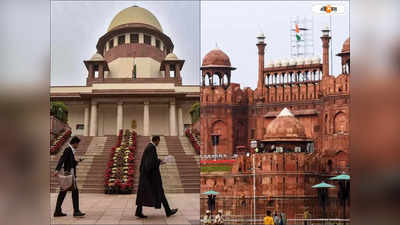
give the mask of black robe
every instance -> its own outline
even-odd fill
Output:
[[[66,147],[63,154],[59,160],[57,166],[56,165],[56,170],[59,171],[62,167],[64,170],[64,172],[68,172],[71,173],[71,169],[74,169],[74,176],[77,177],[77,175],[76,166],[78,165],[78,161],[76,161],[74,154],[71,148],[72,147]]]
[[[140,166],[140,172],[139,183],[137,192],[136,205],[141,206],[154,207],[158,209],[161,208],[161,199],[164,194],[164,189],[163,191],[161,176],[159,168],[161,160],[158,157],[155,146],[150,142],[146,147],[143,153]]]

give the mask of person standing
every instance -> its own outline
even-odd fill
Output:
[[[206,210],[206,215],[203,216],[203,224],[207,225],[211,225],[212,223],[211,211],[210,210]]]
[[[282,225],[286,225],[287,224],[287,220],[286,215],[285,213],[280,213],[280,224]]]
[[[79,137],[73,136],[70,141],[68,147],[64,150],[63,154],[59,160],[56,169],[55,176],[59,175],[61,169],[62,167],[64,171],[64,175],[68,175],[72,174],[73,181],[72,194],[72,199],[74,212],[73,215],[75,217],[82,217],[86,215],[79,210],[79,194],[76,182],[77,175],[76,168],[77,164],[83,160],[81,158],[78,162],[75,158],[75,152],[79,145],[80,141]],[[60,190],[57,199],[55,211],[54,213],[54,217],[57,217],[68,216],[62,212],[62,204],[64,200],[68,190]]]
[[[308,221],[306,220],[310,219],[310,214],[307,208],[306,208],[304,212],[304,225],[308,225]]]
[[[264,225],[275,225],[274,222],[274,221],[271,215],[271,211],[269,210],[267,210],[266,213],[267,214],[265,218],[264,216]]]
[[[140,171],[139,184],[137,192],[136,205],[137,205],[136,210],[135,216],[141,218],[146,218],[148,217],[142,214],[143,206],[153,207],[160,210],[162,204],[165,210],[166,216],[169,217],[175,214],[179,209],[170,209],[163,189],[161,175],[159,166],[166,163],[159,159],[157,154],[156,149],[160,141],[160,136],[153,136],[152,142],[147,145],[142,155],[140,167]]]
[[[218,210],[218,212],[215,218],[215,225],[223,225],[224,223],[224,218],[222,214],[223,211],[221,210],[222,209]]]
[[[273,221],[274,219],[274,224],[276,225],[280,225],[280,217],[279,217],[277,212],[275,212],[274,214]]]

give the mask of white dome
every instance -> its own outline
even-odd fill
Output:
[[[165,60],[178,60],[178,57],[173,53],[169,53],[165,58]]]
[[[98,53],[96,53],[89,59],[92,61],[104,61],[104,60],[103,56]]]
[[[316,56],[312,58],[312,62],[313,64],[317,64],[321,63],[321,58],[317,56]]]
[[[311,57],[307,57],[305,60],[305,64],[308,65],[312,63],[312,58]]]
[[[274,62],[273,61],[269,61],[267,65],[268,68],[274,67]]]
[[[293,66],[297,65],[297,62],[295,58],[291,58],[289,62],[290,67],[291,66]]]
[[[281,64],[283,66],[289,66],[289,61],[286,59],[282,59]]]
[[[301,57],[297,59],[297,65],[304,65],[304,58]]]
[[[281,60],[276,60],[274,64],[275,67],[280,67],[281,65]]]

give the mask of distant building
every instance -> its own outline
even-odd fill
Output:
[[[251,215],[253,193],[252,160],[243,153],[252,151],[249,141],[258,140],[258,152],[255,163],[257,176],[256,180],[257,214],[263,214],[267,210],[285,212],[289,218],[295,218],[302,214],[307,207],[312,209],[314,218],[320,216],[316,193],[311,187],[325,179],[343,172],[350,173],[349,156],[350,52],[350,39],[346,40],[338,56],[342,58],[342,73],[336,77],[329,73],[329,46],[330,38],[328,30],[324,30],[321,38],[323,51],[322,63],[320,57],[277,60],[264,65],[265,35],[258,36],[258,84],[255,90],[248,88],[241,89],[239,84],[231,83],[231,76],[253,76],[249,74],[235,74],[229,58],[221,49],[214,49],[203,58],[202,71],[201,104],[201,154],[207,158],[214,154],[210,135],[220,135],[217,154],[238,155],[231,172],[219,173],[201,173],[201,192],[211,189],[220,192],[221,206],[227,214],[246,216]],[[337,216],[337,205],[333,202],[330,206],[332,216]],[[202,199],[202,210],[206,208]],[[331,198],[336,198],[335,190]]]
[[[86,85],[82,86],[51,86],[50,91],[50,101],[63,101],[68,107],[68,123],[71,127],[73,134],[89,136],[117,135],[119,129],[135,129],[139,135],[149,136],[153,134],[175,136],[184,136],[184,126],[190,126],[192,122],[189,111],[192,104],[199,101],[199,93],[200,89],[198,85],[182,85],[182,77],[181,70],[184,64],[185,60],[179,58],[173,53],[174,45],[171,39],[165,34],[157,18],[149,11],[140,7],[134,6],[125,9],[118,13],[111,22],[106,33],[100,37],[96,45],[97,51],[91,58],[83,62],[88,70]]]

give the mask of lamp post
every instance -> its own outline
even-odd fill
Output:
[[[253,153],[252,156],[252,164],[253,182],[253,224],[256,224],[256,182],[256,175],[255,158],[255,153]],[[249,152],[245,155],[248,157],[250,157],[251,152]]]
[[[342,174],[334,177],[330,178],[330,180],[334,180],[339,181],[339,187],[338,198],[339,198],[341,203],[343,206],[343,219],[345,220],[346,218],[346,203],[350,193],[350,176],[346,174],[343,172]],[[344,225],[347,223],[344,220]]]
[[[318,190],[318,196],[319,202],[322,208],[323,219],[324,218],[326,218],[326,207],[328,200],[329,196],[328,193],[328,189],[331,188],[335,188],[335,186],[333,185],[328,184],[324,182],[319,183],[321,184],[317,184],[311,187]],[[323,225],[325,222],[324,220]]]
[[[214,159],[216,162],[217,152],[217,146],[219,143],[219,136],[221,135],[217,134],[211,134],[212,144],[214,147]]]

